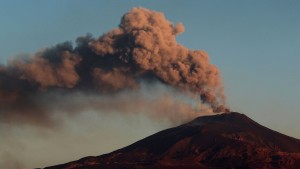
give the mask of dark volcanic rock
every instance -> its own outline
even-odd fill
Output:
[[[264,168],[279,168],[300,169],[300,140],[284,135],[260,125],[246,116],[242,114],[232,112],[213,116],[200,117],[190,122],[177,127],[171,128],[157,133],[126,147],[108,154],[95,157],[86,157],[76,161],[60,165],[45,168],[47,169],[105,169],[170,169],[186,169],[190,168],[197,169],[208,169],[239,168],[243,169]]]

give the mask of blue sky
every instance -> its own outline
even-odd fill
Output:
[[[101,1],[59,0],[39,1],[35,0],[19,1],[14,0],[10,1],[2,1],[0,7],[0,60],[2,64],[19,54],[33,53],[42,48],[48,47],[64,41],[73,41],[79,36],[91,33],[96,37],[118,26],[121,16],[133,7],[140,6],[165,13],[166,17],[174,23],[182,22],[186,31],[177,38],[178,42],[192,49],[202,49],[208,52],[212,63],[218,66],[222,73],[229,104],[234,111],[238,111],[247,115],[262,124],[268,127],[295,137],[300,138],[299,124],[300,120],[300,73],[300,1],[296,0],[250,0],[229,0],[225,1],[221,0],[159,1]]]
[[[299,110],[300,61],[300,2],[291,0],[287,1],[274,0],[270,1],[222,1],[218,0],[208,1],[111,1],[60,1],[56,0],[50,1],[30,1],[10,1],[2,2],[0,9],[0,19],[1,23],[0,34],[0,59],[3,64],[10,58],[22,53],[33,53],[42,48],[48,47],[64,41],[73,41],[79,36],[90,32],[96,37],[118,25],[122,15],[133,7],[140,6],[163,12],[172,23],[182,22],[187,30],[177,38],[179,42],[192,49],[203,49],[209,53],[212,63],[216,64],[222,72],[229,103],[233,109],[244,113],[264,124],[300,138],[300,133],[296,130],[299,126],[300,115]]]
[[[294,136],[300,137],[299,129],[300,112],[299,102],[300,68],[300,2],[295,0],[283,1],[278,0],[266,1],[221,1],[217,0],[209,1],[112,1],[60,1],[56,0],[50,1],[10,1],[2,2],[0,6],[0,59],[2,63],[19,54],[35,52],[42,48],[51,46],[64,41],[73,41],[79,36],[90,32],[96,37],[118,25],[121,16],[131,8],[137,6],[141,6],[165,13],[166,17],[174,23],[181,21],[187,30],[177,38],[179,42],[192,49],[203,49],[209,53],[212,63],[216,64],[222,72],[229,103],[233,109],[245,113],[256,120],[268,126],[282,131]]]

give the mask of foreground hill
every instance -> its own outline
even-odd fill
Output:
[[[172,128],[164,130],[139,141],[126,147],[113,152],[95,157],[86,157],[79,160],[60,165],[45,168],[47,169],[121,169],[138,169],[142,168],[151,169],[159,169],[176,168],[185,169],[189,168],[198,169],[239,168],[244,169],[251,168],[279,168],[300,169],[300,140],[290,137],[269,129],[259,124],[242,114],[234,112],[212,116],[199,117],[188,123]]]

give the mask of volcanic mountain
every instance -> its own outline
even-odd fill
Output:
[[[60,165],[45,168],[47,169],[121,169],[138,169],[142,168],[149,169],[185,169],[189,168],[198,169],[208,169],[239,168],[244,169],[251,168],[279,168],[300,169],[300,140],[282,134],[267,128],[255,122],[243,114],[233,112],[210,116],[199,117],[188,123],[172,128],[161,131],[128,146],[110,153],[94,157],[86,157],[79,160]]]

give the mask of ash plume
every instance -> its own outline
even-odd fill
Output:
[[[164,17],[162,13],[142,8],[134,8],[124,15],[118,27],[104,34],[98,38],[94,38],[90,35],[77,38],[75,48],[69,41],[40,51],[29,57],[20,57],[10,60],[7,65],[0,66],[0,118],[4,118],[15,119],[12,117],[19,117],[25,121],[30,118],[32,123],[48,123],[49,111],[45,109],[47,103],[40,101],[46,95],[53,92],[62,95],[79,92],[85,94],[102,95],[115,94],[124,91],[138,91],[142,83],[160,82],[171,87],[190,94],[197,95],[201,102],[211,108],[213,112],[217,113],[229,111],[226,104],[221,76],[218,68],[210,63],[208,54],[201,50],[191,50],[183,46],[176,42],[176,36],[184,31],[184,26],[180,23],[174,25]],[[52,102],[51,99],[47,101]]]

